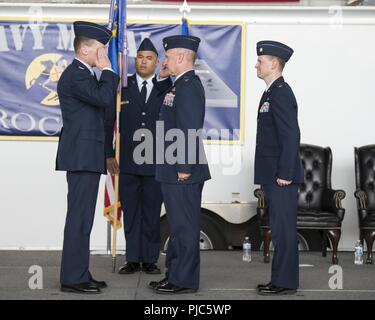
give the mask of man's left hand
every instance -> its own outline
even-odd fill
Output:
[[[190,176],[191,174],[186,173],[178,172],[178,181],[182,181],[180,182],[187,180]]]
[[[291,184],[292,182],[293,181],[282,180],[284,179],[277,178],[277,184],[280,186],[287,186]]]

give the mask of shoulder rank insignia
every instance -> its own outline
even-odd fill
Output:
[[[78,66],[79,69],[84,70],[85,70],[82,66]]]

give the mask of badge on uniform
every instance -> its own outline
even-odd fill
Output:
[[[166,94],[166,96],[165,96],[163,104],[170,107],[173,107],[174,97],[175,99],[175,94],[174,94],[170,92],[171,93]]]
[[[262,113],[270,112],[269,111],[269,106],[270,106],[269,102],[264,102],[264,103],[261,107],[259,112]]]

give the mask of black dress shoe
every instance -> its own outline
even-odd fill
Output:
[[[84,294],[97,294],[101,293],[100,289],[95,285],[90,282],[86,283],[76,284],[67,285],[65,284],[61,284],[60,290],[63,292],[79,293]]]
[[[121,274],[132,274],[141,270],[140,264],[138,263],[128,262],[125,264],[120,268],[118,273]]]
[[[257,290],[269,288],[272,284],[272,282],[270,282],[266,284],[261,284],[257,285],[257,289],[259,289]]]
[[[287,295],[294,294],[298,291],[295,289],[286,288],[275,286],[276,285],[271,285],[271,286],[267,288],[259,289],[259,294],[262,295]]]
[[[156,264],[152,263],[143,263],[142,266],[142,272],[144,272],[148,274],[161,274],[161,272],[160,268],[158,268]]]
[[[193,293],[197,292],[197,289],[189,288],[185,288],[177,286],[167,281],[167,282],[161,284],[156,287],[155,292],[162,294],[176,294]]]
[[[161,279],[163,280],[157,281],[152,281],[149,283],[149,287],[152,289],[156,289],[158,286],[163,284],[164,283],[168,282],[168,278],[164,277],[166,278]]]
[[[107,288],[107,285],[105,281],[100,281],[93,279],[91,279],[90,282],[92,284],[95,286],[97,286],[99,288]]]

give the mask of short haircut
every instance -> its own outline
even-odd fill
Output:
[[[92,39],[82,36],[78,36],[74,38],[74,40],[73,44],[75,53],[77,53],[79,50],[82,44],[90,45],[96,40]]]
[[[184,53],[190,61],[194,64],[196,60],[196,52],[195,52],[192,50],[184,48],[178,48],[178,53]]]
[[[194,52],[192,52],[192,56],[193,62],[194,64],[196,62],[197,54]]]
[[[274,58],[278,61],[279,67],[279,71],[281,71],[281,73],[284,69],[286,64],[285,60],[279,57],[274,56]]]

